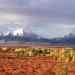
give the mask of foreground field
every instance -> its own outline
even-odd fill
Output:
[[[0,75],[75,75],[75,49],[73,48],[65,47],[61,47],[57,46],[59,47],[51,46],[53,47],[49,46],[0,46]]]
[[[66,62],[68,63],[62,62],[58,62],[50,60],[48,59],[50,58],[45,58],[45,60],[42,56],[41,58],[37,57],[29,57],[31,58],[27,58],[23,60],[8,59],[0,59],[0,75],[75,75],[75,62]]]

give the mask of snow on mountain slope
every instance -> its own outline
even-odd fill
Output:
[[[11,35],[14,36],[24,36],[26,34],[23,28],[17,28],[16,30],[10,31],[3,34],[5,36]]]
[[[37,43],[42,43],[55,44],[75,44],[75,34],[71,33],[69,33],[69,34],[62,37],[61,37],[50,39],[45,38],[38,35],[32,32],[29,32],[29,33],[22,28],[17,28],[16,30],[10,31],[6,33],[0,33],[0,42],[3,43],[1,42],[6,43],[11,43],[9,42],[14,43],[12,42],[17,43],[24,43],[28,42]]]
[[[16,29],[16,30],[11,32],[13,36],[24,36],[24,32],[25,33],[23,29],[24,28],[20,28]]]
[[[0,36],[2,36],[3,35],[0,31]]]

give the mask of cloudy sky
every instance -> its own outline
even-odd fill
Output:
[[[0,0],[0,32],[6,32],[17,28],[21,28],[20,27],[25,29],[26,31],[33,32],[43,37],[52,38],[63,36],[71,32],[74,32],[75,30],[74,31],[75,27],[75,0]]]

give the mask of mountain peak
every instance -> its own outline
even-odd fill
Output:
[[[23,28],[19,28],[13,31],[12,30],[12,34],[15,36],[17,35],[20,36],[24,36],[25,32]]]
[[[75,34],[73,33],[68,33],[70,34],[63,36],[67,38],[75,37]]]

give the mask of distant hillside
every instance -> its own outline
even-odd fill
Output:
[[[31,32],[32,33],[26,33],[26,31],[22,28],[20,29],[16,29],[18,30],[12,31],[10,33],[10,31],[6,33],[0,33],[0,43],[9,43],[13,44],[11,43],[18,44],[22,44],[26,43],[29,44],[27,43],[32,44],[43,44],[56,45],[75,45],[75,35],[71,33],[63,37],[50,39],[45,38],[37,35]]]

